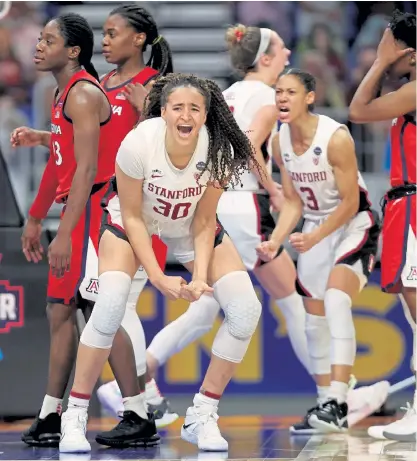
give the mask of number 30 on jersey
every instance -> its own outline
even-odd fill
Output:
[[[58,166],[62,164],[62,157],[59,143],[56,141],[54,141],[53,144],[53,150],[55,158],[55,162]]]

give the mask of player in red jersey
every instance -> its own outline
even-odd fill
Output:
[[[415,334],[417,271],[416,212],[416,26],[416,15],[407,13],[401,13],[397,11],[384,34],[378,48],[376,60],[360,85],[350,105],[350,119],[358,124],[392,119],[391,138],[391,169],[390,176],[391,188],[384,197],[385,206],[382,236],[383,237],[381,263],[381,284],[384,291],[401,294],[407,305],[412,319],[410,323],[414,331],[414,350],[417,338]],[[414,407],[410,407],[403,419],[385,427],[377,426],[369,429],[369,434],[374,437],[389,438],[402,441],[416,441],[417,427],[417,390],[414,396]],[[386,73],[398,80],[405,78],[409,81],[397,90],[378,98],[377,93],[381,82]],[[414,369],[417,369],[417,355],[414,351]]]
[[[60,438],[60,410],[64,394],[74,362],[76,339],[74,335],[75,317],[79,287],[88,276],[91,265],[97,270],[97,252],[102,212],[101,203],[114,169],[106,160],[109,155],[108,139],[112,136],[110,124],[111,106],[103,90],[98,83],[98,76],[91,62],[93,50],[93,32],[85,19],[78,15],[69,13],[50,21],[44,28],[37,46],[34,61],[38,70],[52,72],[57,82],[57,87],[51,113],[51,132],[37,132],[24,127],[12,132],[11,141],[13,146],[42,144],[50,146],[51,154],[46,167],[37,198],[29,211],[29,218],[22,237],[24,252],[28,261],[37,262],[42,256],[43,249],[40,244],[41,221],[46,215],[53,201],[64,204],[60,224],[55,238],[49,247],[48,254],[50,269],[47,292],[48,312],[51,338],[49,372],[47,390],[40,412],[32,425],[22,436],[22,440],[30,445],[57,446]],[[138,386],[133,373],[129,392],[134,392]],[[124,364],[120,363],[119,369],[123,372]],[[117,338],[124,336],[122,331]]]

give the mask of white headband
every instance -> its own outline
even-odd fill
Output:
[[[260,31],[261,37],[259,47],[257,53],[253,62],[252,65],[253,66],[257,63],[261,56],[261,55],[265,53],[269,46],[271,38],[271,33],[273,32],[269,29],[265,28],[261,28]]]

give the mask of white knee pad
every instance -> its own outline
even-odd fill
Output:
[[[216,282],[213,287],[215,297],[224,311],[225,315],[225,319],[217,334],[213,344],[212,353],[217,356],[226,360],[237,363],[241,362],[249,345],[252,336],[256,329],[261,313],[262,308],[254,289],[248,273],[243,271],[237,271],[228,274]]]
[[[308,349],[310,358],[310,366],[311,374],[318,375],[325,375],[331,373],[330,350],[331,344],[331,337],[327,319],[323,316],[318,316],[307,313],[306,316],[305,333],[306,333]]]
[[[123,272],[117,271],[109,271],[99,276],[99,293],[89,321],[84,329],[80,339],[81,343],[89,347],[107,349],[111,348],[115,334],[121,325],[125,312],[126,306],[131,284],[131,279],[129,275]]]
[[[203,295],[198,301],[191,303],[187,311],[160,331],[154,338],[148,348],[149,353],[157,360],[160,365],[164,364],[171,356],[185,348],[186,346],[210,331],[219,312],[220,307],[217,301],[210,295]]]
[[[141,293],[147,282],[147,278],[133,279],[127,301],[125,313],[121,324],[129,336],[134,350],[136,367],[138,376],[143,376],[146,372],[146,341],[144,329],[136,310],[137,302]]]
[[[331,356],[331,365],[353,365],[356,354],[356,336],[352,313],[352,301],[349,295],[338,289],[331,288],[326,291],[324,299],[325,310],[332,339]]]

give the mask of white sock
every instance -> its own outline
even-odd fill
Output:
[[[147,412],[145,404],[145,396],[144,394],[140,394],[138,395],[124,398],[123,401],[125,411],[132,411],[142,418],[147,420],[148,418]]]
[[[193,401],[194,406],[199,407],[197,406],[207,405],[211,405],[217,407],[218,407],[219,403],[219,400],[215,399],[212,398],[200,393],[196,393],[194,398]]]
[[[331,399],[337,400],[338,404],[345,402],[346,402],[347,398],[348,390],[349,388],[347,383],[335,381],[331,381],[330,390],[329,388],[328,398]]]
[[[320,405],[324,403],[328,400],[328,396],[330,388],[329,386],[317,386],[317,404]]]
[[[220,307],[216,300],[210,295],[203,295],[198,301],[191,303],[187,311],[160,331],[154,338],[148,348],[151,355],[158,361],[159,365],[163,365],[171,356],[180,351],[210,330],[219,311]]]
[[[146,383],[146,402],[154,405],[158,405],[163,401],[163,397],[162,397],[156,382],[154,379],[153,379]]]
[[[87,410],[89,405],[90,397],[92,396],[77,393],[73,393],[71,390],[69,397],[68,404],[68,409],[83,409]]]
[[[52,413],[56,413],[61,414],[62,410],[62,403],[63,399],[56,398],[48,395],[45,395],[39,416],[40,419],[45,419],[48,415]]]
[[[143,376],[146,372],[146,341],[143,327],[136,310],[136,305],[141,292],[143,291],[147,279],[133,279],[126,306],[125,314],[121,324],[130,338],[134,351],[136,367],[138,376]]]
[[[290,295],[284,298],[275,300],[278,306],[285,318],[289,338],[293,349],[298,359],[307,371],[312,374],[305,329],[306,314],[302,298],[296,291]]]

